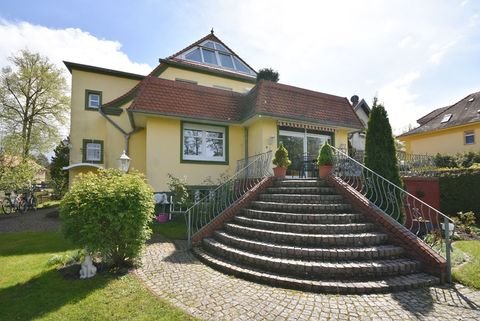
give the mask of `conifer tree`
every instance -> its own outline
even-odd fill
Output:
[[[388,115],[383,105],[378,103],[377,97],[375,97],[369,119],[366,136],[365,153],[365,158],[364,160],[365,166],[382,176],[396,185],[401,186],[398,165],[394,140],[391,127],[389,122]]]
[[[365,154],[364,163],[366,167],[380,175],[401,188],[402,184],[400,178],[396,153],[395,144],[387,113],[383,105],[378,103],[377,97],[374,97],[373,106],[370,113],[366,135]],[[368,187],[367,197],[378,205],[390,215],[399,221],[403,223],[403,208],[399,190],[382,185],[375,187]],[[379,181],[375,180],[375,184],[381,184]]]

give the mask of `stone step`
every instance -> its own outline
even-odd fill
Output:
[[[336,262],[314,261],[307,261],[290,258],[286,259],[258,254],[234,248],[210,238],[203,239],[203,248],[208,252],[216,256],[224,259],[278,274],[300,277],[308,279],[336,280],[340,279],[359,280],[371,280],[379,277],[403,275],[410,273],[414,273],[419,271],[421,263],[415,260],[405,258],[389,259],[381,259],[365,261],[346,261]]]
[[[276,187],[329,187],[328,183],[324,180],[318,179],[278,179],[274,181],[273,185]]]
[[[216,231],[214,235],[215,239],[222,243],[241,250],[282,258],[286,258],[306,260],[340,261],[349,260],[364,260],[394,258],[401,257],[404,253],[403,248],[392,245],[385,245],[366,247],[336,248],[320,248],[292,246],[252,240],[231,235],[224,231]]]
[[[366,220],[362,214],[354,213],[335,213],[315,214],[293,213],[271,211],[267,211],[252,209],[242,209],[242,214],[243,216],[255,219],[261,219],[273,221],[297,223],[308,223],[325,224],[334,223],[343,224],[365,222]]]
[[[401,276],[381,278],[374,281],[354,281],[342,280],[332,281],[313,280],[293,277],[281,276],[270,272],[264,271],[248,266],[218,258],[206,252],[201,248],[194,248],[193,252],[201,261],[216,269],[228,274],[255,282],[266,284],[271,286],[275,286],[305,291],[324,293],[341,294],[359,294],[386,293],[394,291],[402,291],[439,284],[439,279],[430,275],[423,273],[418,273]]]
[[[265,193],[272,194],[336,194],[335,188],[331,187],[270,187],[265,190]]]
[[[338,204],[344,202],[343,196],[336,194],[326,195],[304,194],[261,194],[258,199],[259,201],[270,202],[290,203],[299,204]]]
[[[274,231],[279,231],[295,233],[310,234],[337,234],[360,233],[370,232],[377,230],[375,224],[371,223],[359,223],[337,224],[324,224],[302,223],[279,222],[257,219],[241,216],[236,216],[233,221],[237,224],[249,227]]]
[[[252,201],[251,204],[251,208],[255,209],[271,211],[293,212],[298,213],[332,213],[349,212],[352,208],[350,204],[343,203],[333,204],[310,204],[288,203],[274,202],[256,201]]]
[[[294,246],[302,246],[335,247],[356,247],[380,245],[385,243],[388,239],[388,237],[385,233],[375,232],[352,234],[306,234],[267,230],[263,229],[247,227],[233,223],[228,223],[224,225],[225,230],[230,234],[250,239],[261,240],[267,240],[270,242],[281,244],[288,244]]]

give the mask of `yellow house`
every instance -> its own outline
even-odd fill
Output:
[[[453,105],[436,109],[428,114],[417,120],[420,126],[397,137],[405,143],[406,153],[417,154],[424,154],[435,155],[436,153],[453,155],[457,153],[470,152],[480,152],[480,146],[477,138],[480,134],[480,91],[467,96]]]
[[[169,58],[160,59],[160,63],[149,75],[145,76],[69,62],[64,63],[72,74],[71,117],[71,146],[69,171],[72,180],[79,173],[104,168],[118,167],[118,160],[124,149],[131,159],[131,167],[144,173],[155,191],[166,191],[169,172],[179,178],[186,177],[189,185],[202,185],[206,178],[214,180],[222,175],[234,173],[237,161],[258,154],[274,150],[281,141],[290,152],[290,158],[301,157],[306,153],[316,155],[323,141],[328,140],[337,147],[346,149],[348,133],[361,129],[362,125],[346,98],[267,81],[256,82],[256,72],[212,32]]]

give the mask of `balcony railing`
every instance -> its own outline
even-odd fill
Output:
[[[266,177],[272,175],[271,170],[271,165],[272,151],[254,156],[237,163],[237,171],[231,178],[221,185],[209,192],[206,196],[199,200],[185,212],[187,223],[188,244],[191,246],[192,237],[210,222],[226,209],[235,204],[242,196]]]

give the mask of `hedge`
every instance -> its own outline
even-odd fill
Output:
[[[440,201],[441,211],[447,215],[451,216],[461,211],[466,212],[471,211],[475,212],[477,224],[480,224],[480,170],[473,170],[459,169],[457,170],[442,171],[442,172],[439,178],[440,188]]]

